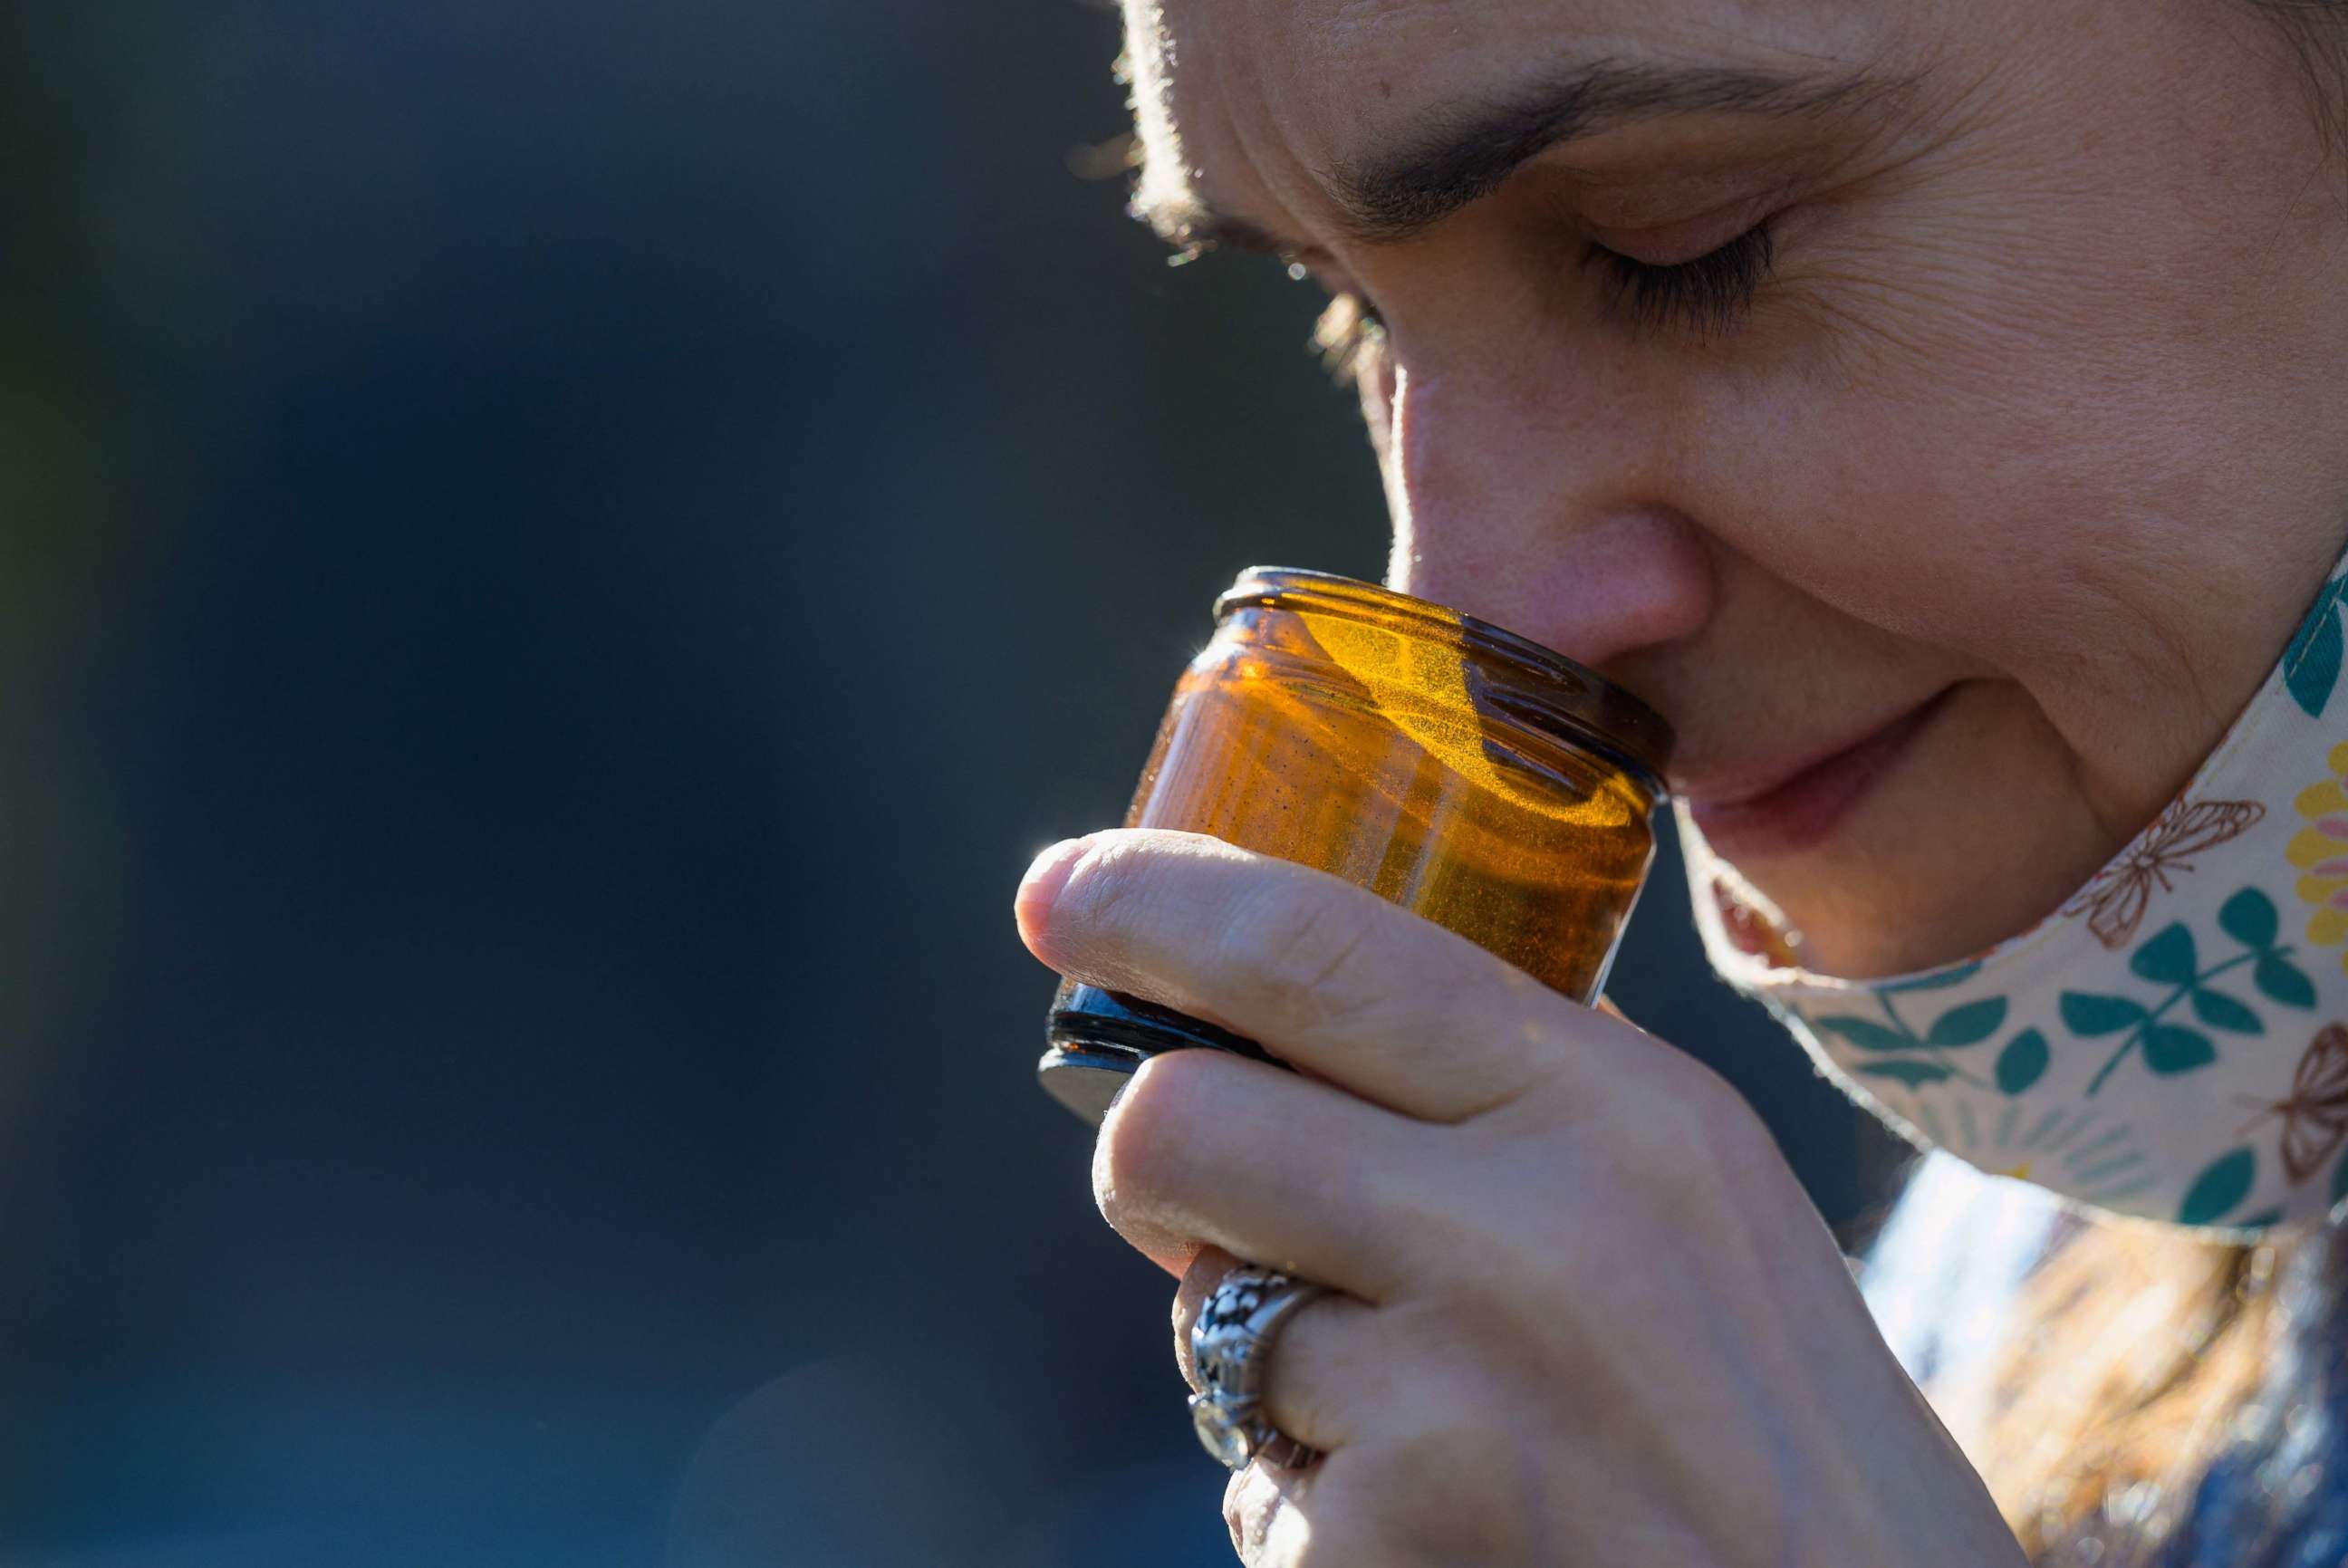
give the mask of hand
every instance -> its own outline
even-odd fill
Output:
[[[1265,1407],[1279,1429],[1324,1455],[1303,1471],[1252,1465],[1233,1477],[1224,1507],[1241,1558],[1252,1568],[1377,1568],[1384,1564],[1663,1565],[2013,1565],[2024,1560],[1982,1487],[1882,1342],[1829,1234],[1758,1119],[1715,1074],[1623,1022],[1577,1006],[1472,944],[1337,878],[1188,833],[1116,830],[1054,847],[1032,866],[1016,903],[1024,940],[1044,963],[1080,980],[1173,1006],[1260,1041],[1298,1073],[1201,1049],[1169,1053],[1145,1064],[1102,1126],[1093,1171],[1101,1212],[1128,1242],[1179,1278],[1175,1342],[1187,1365],[1188,1321],[1233,1257],[1277,1267],[1344,1293],[1302,1308],[1283,1327],[1268,1365]]]

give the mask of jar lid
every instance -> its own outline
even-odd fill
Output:
[[[1517,721],[1568,742],[1599,751],[1641,775],[1658,795],[1675,742],[1670,724],[1632,693],[1549,647],[1489,623],[1439,604],[1350,577],[1305,569],[1258,566],[1245,569],[1213,604],[1216,621],[1243,607],[1310,609],[1388,623],[1397,619],[1457,636],[1482,665],[1530,678],[1478,694]]]

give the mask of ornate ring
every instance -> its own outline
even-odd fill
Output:
[[[1190,1346],[1201,1390],[1189,1400],[1196,1432],[1209,1453],[1235,1471],[1260,1456],[1273,1464],[1296,1468],[1309,1462],[1314,1451],[1279,1432],[1261,1412],[1264,1365],[1277,1327],[1298,1309],[1328,1292],[1324,1288],[1269,1270],[1244,1264],[1226,1275],[1208,1298],[1190,1329]]]

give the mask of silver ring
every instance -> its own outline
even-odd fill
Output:
[[[1314,1451],[1277,1430],[1261,1411],[1264,1367],[1278,1326],[1302,1306],[1328,1293],[1325,1288],[1267,1269],[1244,1264],[1225,1276],[1205,1301],[1189,1336],[1200,1391],[1189,1398],[1194,1428],[1207,1451],[1234,1471],[1260,1457],[1273,1464],[1296,1468],[1309,1462]]]

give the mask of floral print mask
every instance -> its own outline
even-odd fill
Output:
[[[2114,1214],[2242,1233],[2322,1216],[2348,1199],[2348,696],[2341,696],[2348,561],[2342,562],[2260,690],[2179,797],[2070,902],[2030,930],[1962,963],[1892,979],[1846,982],[1797,968],[1778,934],[1683,818],[1699,927],[1715,968],[1735,987],[1769,1006],[1835,1083],[1909,1140]]]

